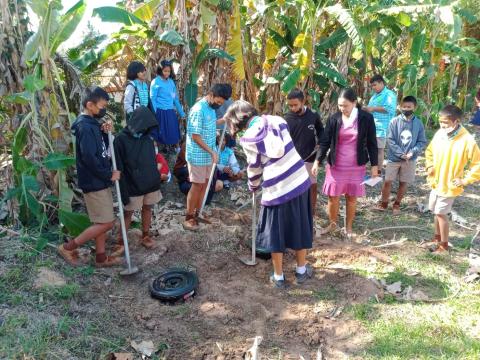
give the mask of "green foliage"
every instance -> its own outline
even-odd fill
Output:
[[[166,42],[171,45],[176,46],[181,45],[185,45],[186,43],[182,36],[176,31],[174,30],[169,30],[164,32],[158,37],[160,41],[162,41]]]
[[[117,7],[109,6],[100,7],[93,9],[92,16],[99,16],[102,21],[107,22],[121,23],[127,25],[141,24],[145,24],[145,22],[133,14],[121,8]]]

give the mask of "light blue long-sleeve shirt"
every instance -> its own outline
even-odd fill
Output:
[[[155,111],[158,109],[163,110],[167,110],[174,109],[174,105],[181,118],[182,117],[185,117],[185,113],[181,104],[180,103],[178,94],[175,83],[171,78],[166,79],[166,80],[159,76],[157,76],[152,82],[150,88],[150,95],[151,101]]]

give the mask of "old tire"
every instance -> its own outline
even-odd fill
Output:
[[[152,297],[167,302],[175,302],[179,300],[185,300],[195,295],[196,290],[198,286],[198,277],[194,272],[181,269],[170,269],[165,272],[153,280],[150,285],[150,292]]]

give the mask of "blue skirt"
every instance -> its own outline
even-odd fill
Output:
[[[283,204],[275,206],[262,206],[260,211],[259,222],[257,228],[256,244],[271,252],[283,252],[287,249],[297,250],[308,249],[312,248],[313,234],[313,224],[310,194],[310,190],[307,191],[295,198]]]
[[[177,144],[180,140],[181,137],[180,132],[179,123],[176,112],[172,109],[166,110],[157,109],[156,114],[156,118],[158,122],[159,126],[151,131],[151,135],[156,142],[161,144],[170,145]]]

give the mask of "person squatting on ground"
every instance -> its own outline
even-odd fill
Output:
[[[373,115],[375,122],[378,150],[378,154],[379,174],[380,174],[384,161],[386,142],[386,138],[388,134],[389,124],[396,114],[397,100],[397,95],[391,90],[387,88],[384,78],[380,75],[374,75],[370,80],[371,87],[374,91],[373,95],[370,99],[368,106],[363,109]]]
[[[440,129],[436,132],[425,153],[426,162],[427,180],[431,188],[429,203],[429,209],[434,215],[435,233],[432,241],[434,245],[431,250],[437,252],[448,251],[449,231],[448,215],[451,211],[454,199],[463,193],[464,187],[480,180],[480,150],[473,137],[460,123],[463,116],[462,110],[455,105],[447,105],[440,111],[439,116]]]
[[[281,117],[268,115],[259,117],[257,111],[249,102],[239,100],[233,103],[224,117],[233,136],[242,130],[246,130],[240,142],[247,158],[247,172],[249,189],[254,192],[262,188],[262,196],[256,242],[260,246],[271,252],[274,272],[269,279],[277,288],[285,288],[286,284],[283,269],[283,254],[287,248],[295,250],[297,265],[295,275],[296,283],[302,283],[313,276],[313,269],[310,264],[306,264],[306,252],[312,247],[313,229],[312,209],[310,202],[310,194],[311,180],[303,161],[293,145],[287,123]]]
[[[206,223],[211,223],[207,219],[198,217],[207,187],[209,178],[213,164],[218,164],[218,156],[216,152],[216,128],[217,120],[215,112],[225,101],[228,97],[225,88],[222,84],[217,84],[212,86],[207,95],[196,103],[191,109],[189,114],[187,128],[186,155],[189,177],[192,184],[187,196],[187,205],[186,218],[183,224],[184,229],[194,231],[199,228],[199,221]],[[217,122],[223,122],[222,119]]]
[[[150,235],[150,230],[153,206],[161,200],[162,196],[160,192],[161,177],[157,167],[155,156],[155,145],[149,134],[150,130],[158,125],[154,115],[147,107],[141,106],[135,110],[127,120],[127,125],[114,140],[114,147],[118,169],[123,173],[120,180],[121,200],[124,206],[124,219],[127,232],[129,229],[134,211],[141,209],[142,231],[141,245],[148,249],[153,249],[157,245]],[[115,254],[123,254],[124,250],[121,231],[118,233]]]
[[[179,120],[175,112],[174,107],[177,110],[179,117],[183,120],[186,116],[179,99],[178,92],[175,83],[175,77],[171,61],[163,60],[157,68],[157,75],[151,84],[150,91],[150,98],[158,123],[158,127],[153,130],[151,135],[157,143],[165,146],[164,149],[166,151],[168,146],[172,146],[178,149],[181,137]]]
[[[222,144],[219,149],[219,158],[217,166],[218,174],[217,179],[222,182],[223,188],[228,189],[230,188],[230,183],[235,182],[243,178],[244,173],[241,169],[233,149],[227,146],[228,143],[231,143],[232,136],[226,132]],[[217,142],[220,141],[221,136],[217,134]]]
[[[313,174],[312,170],[315,159],[316,151],[319,146],[320,139],[323,133],[323,125],[319,114],[313,111],[305,105],[305,97],[303,91],[296,88],[291,91],[287,96],[287,103],[290,110],[284,116],[286,122],[296,150],[304,161],[307,169],[309,173],[312,184],[310,189],[312,209],[313,216],[315,216],[317,199],[317,177]]]
[[[371,165],[371,176],[376,177],[378,173],[377,168],[378,160],[377,155],[378,151],[374,120],[372,115],[360,109],[357,103],[357,95],[352,88],[341,89],[338,100],[338,107],[340,111],[330,116],[326,124],[317,155],[312,171],[314,175],[318,174],[318,169],[323,160],[327,157],[326,175],[323,187],[323,193],[328,196],[328,207],[329,225],[320,232],[325,235],[337,229],[337,225],[340,202],[340,196],[345,195],[346,199],[346,234],[348,238],[353,237],[353,223],[356,211],[357,196],[365,196],[365,187],[363,183],[366,172],[366,165],[369,161]]]
[[[173,173],[177,181],[180,190],[183,194],[187,196],[191,188],[192,184],[190,180],[188,170],[188,166],[187,162],[185,158],[185,142],[182,142],[180,146],[180,151],[177,156],[175,164],[174,163]],[[211,201],[215,192],[221,191],[223,188],[221,182],[218,181],[214,175],[207,197],[206,201],[206,205],[210,204]]]
[[[105,252],[106,233],[113,228],[115,218],[113,208],[113,199],[111,189],[112,181],[120,179],[120,171],[112,171],[109,153],[107,136],[104,132],[111,131],[111,123],[99,123],[106,114],[106,107],[109,100],[108,94],[101,87],[91,87],[86,89],[82,97],[83,112],[72,125],[72,132],[76,139],[75,145],[76,153],[76,164],[78,180],[78,187],[83,191],[87,212],[90,220],[93,224],[86,229],[77,237],[58,247],[59,254],[71,265],[76,266],[81,265],[77,248],[92,239],[95,239],[95,266],[100,267],[107,267],[121,264],[121,259],[114,256],[107,256]]]
[[[399,184],[395,201],[393,204],[393,215],[399,215],[401,202],[407,190],[407,185],[413,183],[415,179],[416,159],[424,149],[427,143],[423,123],[414,113],[418,102],[414,96],[405,96],[401,103],[401,114],[394,118],[389,126],[387,141],[387,162],[385,174],[385,181],[382,188],[381,200],[375,208],[380,211],[384,211],[388,208],[388,204],[391,190],[392,182],[398,178]]]
[[[124,96],[124,109],[127,119],[130,117],[134,110],[141,106],[151,107],[149,95],[149,88],[146,79],[146,69],[142,62],[134,61],[127,66],[127,83]]]

